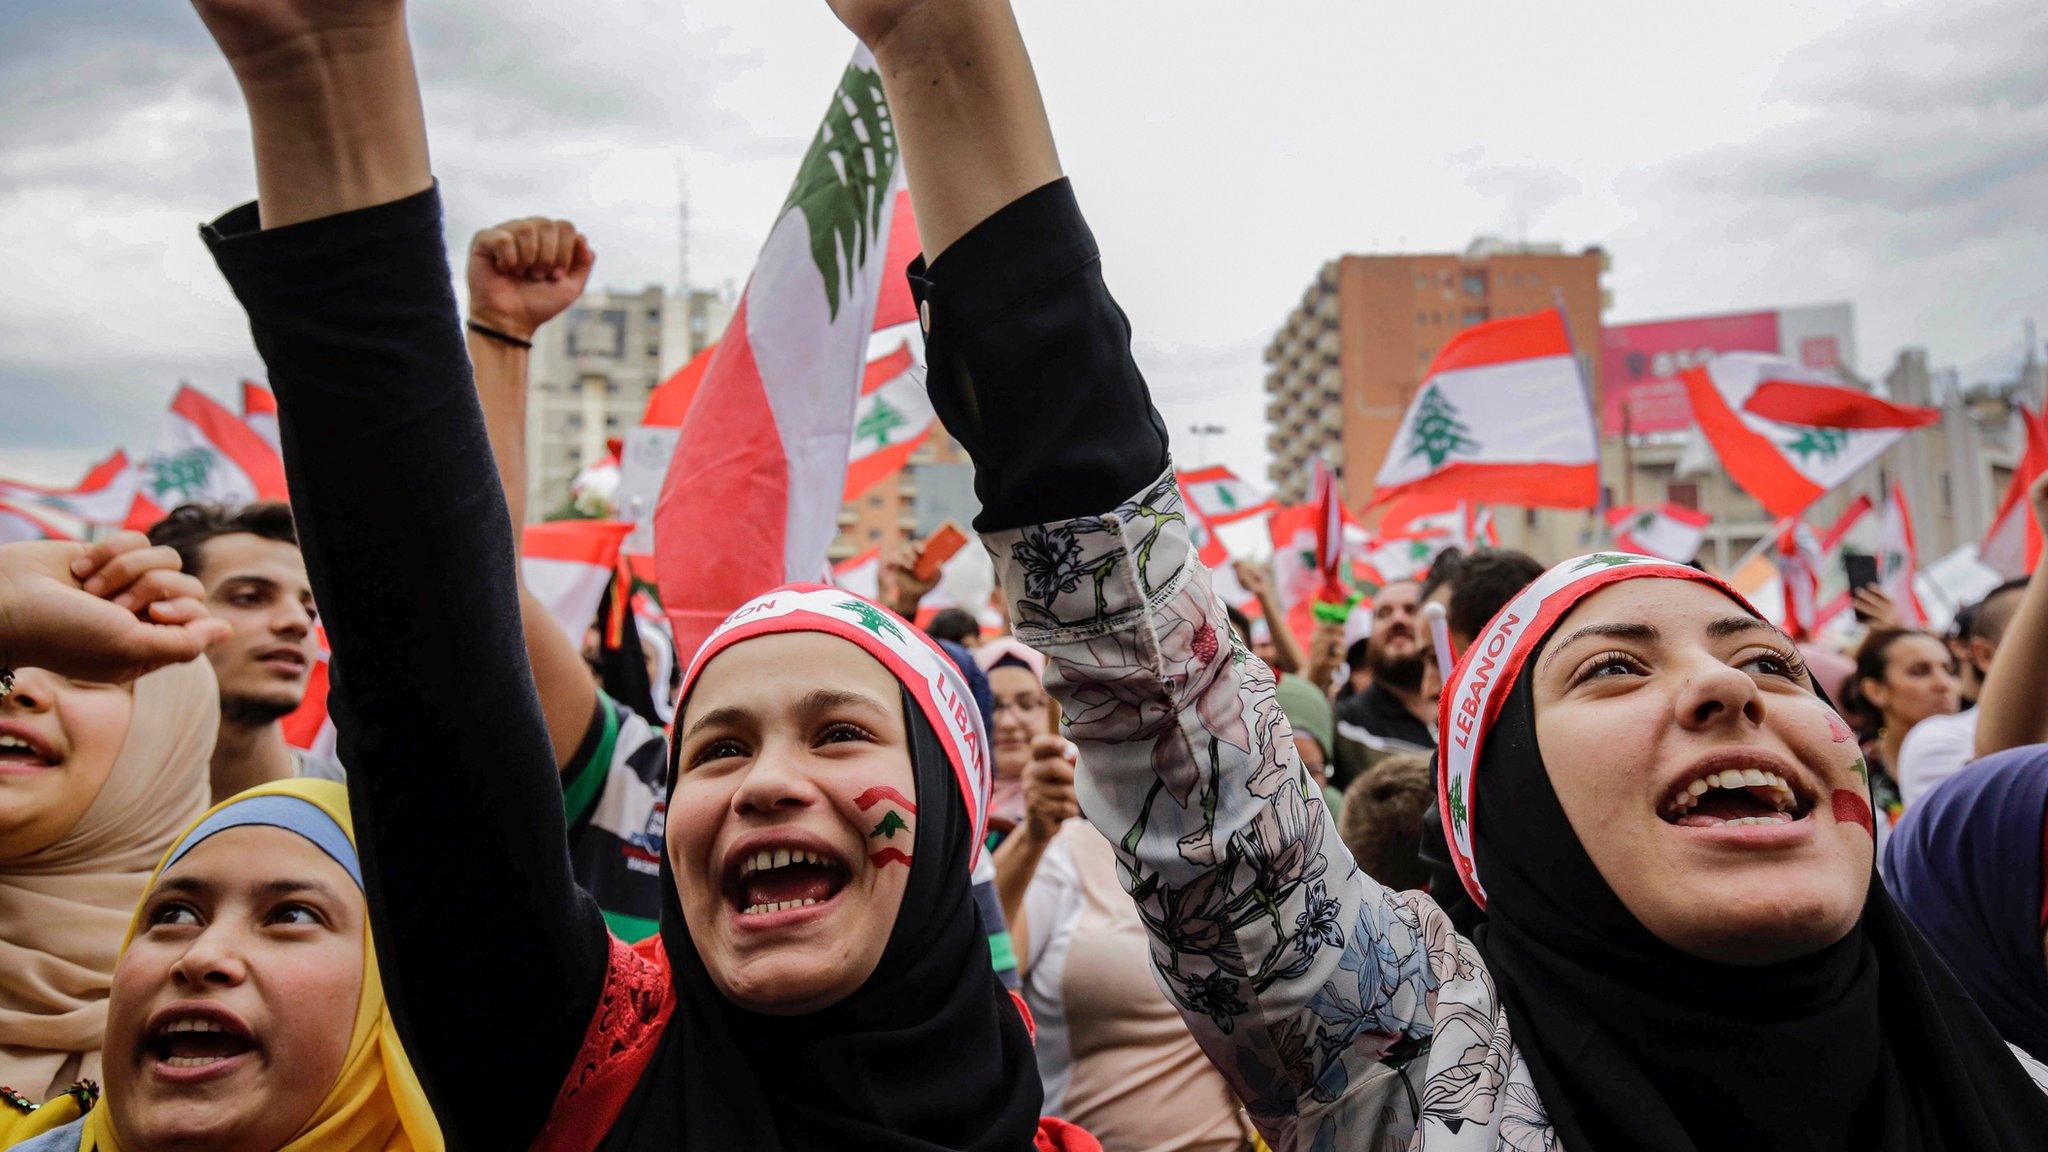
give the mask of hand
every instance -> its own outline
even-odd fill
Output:
[[[837,17],[872,51],[895,30],[907,14],[922,5],[923,0],[828,0],[829,5]]]
[[[1344,624],[1318,619],[1311,638],[1311,661],[1320,664],[1326,663],[1332,669],[1344,660],[1343,642]]]
[[[938,584],[938,573],[927,579],[919,576],[914,569],[921,549],[914,543],[903,543],[890,555],[884,574],[890,606],[906,619],[914,619],[920,602]]]
[[[195,9],[222,52],[239,74],[246,68],[263,69],[272,64],[317,59],[328,46],[348,51],[362,41],[382,39],[395,28],[403,36],[404,0],[192,0]]]
[[[197,578],[181,573],[177,552],[167,547],[152,547],[140,533],[122,532],[90,546],[54,541],[0,545],[0,667],[34,666],[81,680],[118,683],[172,663],[193,659],[229,631],[226,623],[209,617],[203,604],[204,590]]]
[[[596,258],[585,237],[568,221],[532,217],[499,224],[475,234],[470,247],[467,269],[471,316],[480,323],[528,341],[539,327],[568,308],[583,292]]]
[[[2048,472],[2044,472],[2041,476],[2037,477],[2028,489],[2028,496],[2033,514],[2037,523],[2042,529],[2044,533],[2048,533]]]
[[[1864,585],[1852,590],[1852,603],[1855,609],[1861,613],[1872,630],[1897,628],[1903,626],[1903,618],[1896,603],[1876,585]]]
[[[1077,751],[1073,744],[1060,736],[1047,734],[1034,737],[1031,750],[1032,758],[1023,773],[1022,780],[1026,813],[1025,823],[1028,834],[1042,842],[1051,839],[1065,820],[1081,815],[1074,783]]]
[[[1266,571],[1263,566],[1248,560],[1236,560],[1233,565],[1234,572],[1240,585],[1249,593],[1262,601],[1270,595],[1270,585]]]

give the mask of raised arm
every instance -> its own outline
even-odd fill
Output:
[[[410,1055],[453,1147],[522,1148],[540,1128],[592,1015],[609,948],[598,909],[572,882],[556,768],[518,629],[513,539],[461,338],[399,0],[195,0],[235,71],[250,108],[262,199],[205,229],[206,240],[244,307],[279,400],[284,458],[305,557],[333,648],[333,710],[350,785],[385,990]]]
[[[529,347],[537,329],[573,304],[583,292],[596,258],[586,239],[567,221],[532,217],[503,223],[479,232],[471,241],[467,264],[471,324],[466,329],[466,341],[499,480],[515,535],[525,525],[527,400]],[[520,578],[519,593],[522,634],[559,769],[569,768],[596,717],[597,683],[577,646]]]
[[[1034,184],[1015,157],[1052,158],[1037,90],[1008,5],[1000,0],[832,0],[840,14],[894,19],[848,19],[871,39],[895,113],[922,226],[928,205],[947,204],[948,219],[925,235],[944,252],[912,277],[927,314],[929,385],[938,415],[973,458],[983,511],[975,523],[996,562],[1019,638],[1051,658],[1046,679],[1079,749],[1078,806],[1115,846],[1169,997],[1276,1149],[1373,1146],[1382,1111],[1401,1096],[1399,1068],[1430,1048],[1442,972],[1472,960],[1426,897],[1393,894],[1359,872],[1297,756],[1267,668],[1233,643],[1226,612],[1193,554],[1160,420],[1130,353],[1130,329],[1103,282],[1096,248],[1068,183]],[[1483,1014],[1452,1043],[1485,1051],[1490,1028]]]
[[[1998,648],[1979,695],[1975,753],[1979,758],[2026,744],[2048,742],[2048,565],[2038,565],[2032,573],[2020,603],[1999,640]],[[2032,513],[2044,532],[2048,532],[2048,474],[2034,481],[2028,492]]]

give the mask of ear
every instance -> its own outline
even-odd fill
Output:
[[[1857,682],[1859,695],[1874,709],[1881,713],[1889,706],[1889,691],[1882,680],[1873,678],[1862,678]]]
[[[1973,637],[1968,640],[1968,652],[1970,661],[1981,675],[1988,672],[1998,645],[1985,637]]]

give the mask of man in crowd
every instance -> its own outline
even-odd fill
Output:
[[[211,763],[211,792],[217,801],[259,784],[300,776],[343,781],[343,767],[331,757],[291,747],[285,740],[281,720],[300,706],[320,652],[315,628],[317,612],[288,504],[264,501],[232,511],[218,505],[188,504],[175,509],[148,532],[151,543],[174,548],[186,572],[202,581],[210,614],[231,627],[228,636],[207,650],[220,690],[221,720]]]
[[[1445,593],[1446,623],[1454,652],[1462,653],[1484,629],[1494,616],[1528,585],[1542,575],[1544,567],[1527,554],[1515,550],[1490,549],[1477,552],[1463,560]]]
[[[1438,678],[1430,673],[1431,650],[1420,611],[1420,586],[1412,580],[1388,582],[1372,599],[1372,634],[1365,642],[1365,660],[1371,674],[1371,684],[1340,702],[1337,708],[1338,736],[1363,746],[1370,758],[1398,751],[1431,751],[1436,745],[1436,701]],[[1347,784],[1356,772],[1343,772]]]

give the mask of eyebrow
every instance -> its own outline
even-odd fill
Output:
[[[1711,622],[1706,628],[1706,634],[1711,639],[1723,639],[1754,631],[1763,631],[1784,638],[1782,631],[1775,627],[1754,617],[1743,615],[1731,615]]]
[[[821,688],[805,694],[797,703],[797,709],[808,716],[844,708],[859,708],[878,714],[887,714],[887,709],[869,695],[839,689]],[[751,714],[741,706],[726,706],[707,713],[690,726],[684,737],[685,741],[707,727],[739,723]]]
[[[1587,625],[1569,634],[1562,640],[1551,647],[1543,662],[1545,668],[1552,664],[1566,648],[1581,639],[1592,637],[1601,637],[1649,643],[1655,643],[1662,635],[1653,625],[1637,622],[1613,622]]]
[[[270,899],[302,893],[307,893],[333,901],[339,901],[341,897],[337,890],[322,881],[309,878],[282,878],[260,882],[251,888],[259,898]],[[224,885],[202,877],[176,877],[161,882],[151,895],[170,893],[190,895],[211,895],[220,891]]]

